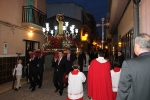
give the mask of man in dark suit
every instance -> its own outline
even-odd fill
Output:
[[[137,57],[130,59],[124,61],[122,65],[120,80],[119,84],[119,88],[116,100],[150,100],[150,35],[144,34],[140,34],[135,38],[134,51],[137,56]]]
[[[86,58],[85,54],[82,50],[81,48],[78,56],[77,59],[80,66],[80,69],[79,69],[82,73],[83,71],[83,66],[87,65],[86,64]]]
[[[55,91],[56,93],[59,89],[60,90],[59,93],[61,96],[63,92],[63,80],[62,82],[64,73],[66,73],[66,79],[69,72],[69,70],[67,64],[67,60],[65,56],[63,56],[63,51],[59,51],[58,54],[58,59],[53,58],[55,59],[52,61],[52,64],[54,68],[54,73],[53,82],[56,89]]]
[[[43,79],[43,75],[44,67],[45,60],[44,56],[39,48],[36,52],[37,54],[36,60],[37,64],[37,83],[39,86],[39,88],[41,88]]]
[[[74,61],[76,58],[75,54],[71,53],[71,50],[68,48],[67,47],[66,53],[67,53],[66,57],[68,66],[69,68],[69,72],[73,70],[72,65]]]
[[[32,52],[31,49],[27,49],[26,54],[26,65],[25,69],[26,77],[26,82],[29,83],[29,65],[30,53]]]
[[[37,80],[37,65],[36,67],[37,63],[35,57],[35,55],[34,54],[30,54],[31,58],[29,60],[29,77],[30,85],[29,89],[33,88],[32,89],[31,91],[35,91],[36,84]]]
[[[94,57],[94,53],[91,51],[88,52],[90,58],[89,63],[90,65],[90,62],[94,59],[93,55]]]
[[[69,72],[70,72],[74,69],[72,67],[74,60],[75,62],[76,57],[75,54],[71,53],[71,49],[69,48],[67,48],[66,51],[66,56],[65,56],[67,60],[67,64]],[[68,85],[67,78],[65,81],[64,87],[65,89]]]

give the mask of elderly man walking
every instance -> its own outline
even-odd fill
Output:
[[[130,59],[124,61],[122,66],[120,80],[119,84],[119,88],[116,100],[150,100],[150,35],[146,34],[140,34],[135,38],[134,51],[137,56],[137,57]]]

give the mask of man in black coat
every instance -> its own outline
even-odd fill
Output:
[[[71,72],[73,70],[72,65],[76,58],[75,54],[71,53],[71,50],[68,48],[67,47],[66,53],[67,53],[66,57],[68,66],[69,68],[69,72]]]
[[[84,52],[82,52],[81,48],[79,52],[79,53],[77,57],[77,58],[80,68],[79,70],[82,72],[83,72],[83,66],[87,65],[86,64],[86,57]]]
[[[40,52],[42,51],[37,52],[40,53],[39,56],[36,57],[37,65],[37,83],[39,86],[39,88],[41,88],[43,79],[43,75],[44,67],[45,59],[42,53]]]
[[[54,71],[53,82],[56,89],[55,91],[56,93],[59,89],[60,90],[59,93],[61,96],[63,92],[63,84],[64,86],[63,81],[63,77],[65,72],[66,74],[66,79],[69,72],[69,70],[67,64],[67,60],[63,53],[63,51],[59,51],[58,54],[58,59],[53,58],[55,59],[52,61],[52,66],[54,67]]]
[[[124,62],[124,57],[122,51],[118,51],[118,55],[117,60],[116,58],[114,62],[113,60],[113,64],[117,66],[114,66],[114,67],[118,66],[119,67],[121,68],[122,66],[123,60]]]
[[[119,88],[116,100],[150,100],[150,35],[144,34],[140,34],[135,38],[134,51],[137,56],[137,57],[130,59],[125,60],[122,65],[120,80],[119,84]]]
[[[69,48],[66,49],[66,53],[67,53],[65,57],[66,57],[67,61],[67,64],[69,72],[70,72],[74,69],[72,67],[73,63],[76,59],[76,58],[75,54],[71,53],[71,49]],[[64,86],[65,89],[68,85],[68,83],[66,79]]]
[[[26,77],[26,81],[28,84],[29,80],[29,65],[30,53],[32,52],[29,48],[26,53],[26,65],[25,69]]]
[[[31,57],[29,60],[29,77],[30,85],[29,89],[33,88],[32,89],[31,91],[34,91],[36,86],[37,78],[37,60],[35,59],[35,55],[30,55]]]
[[[90,63],[94,58],[94,53],[91,51],[89,51],[88,54],[90,58],[89,63],[90,65]]]

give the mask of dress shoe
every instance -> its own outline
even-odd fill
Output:
[[[66,88],[68,86],[66,85],[62,88]]]
[[[41,88],[41,86],[37,87],[40,88]]]
[[[62,92],[59,92],[60,96],[62,96]]]
[[[14,90],[18,91],[18,89],[16,87]]]
[[[31,89],[33,87],[31,86],[28,88]]]
[[[60,96],[62,96],[63,92],[59,91]]]
[[[40,84],[38,83],[36,83],[36,86]]]
[[[69,85],[68,84],[69,83],[64,84],[63,88],[65,88]]]
[[[38,88],[41,88],[42,84],[41,86],[40,84]]]
[[[58,92],[59,89],[56,89],[55,92]]]
[[[35,91],[35,87],[34,89],[33,87],[31,91]]]

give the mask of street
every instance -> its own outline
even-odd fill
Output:
[[[54,87],[52,79],[53,75],[53,72],[51,71],[46,71],[48,72],[43,72],[45,73],[43,79],[43,84],[41,88],[39,90],[38,86],[37,86],[35,91],[33,92],[32,93],[30,89],[29,88],[30,84],[28,84],[24,82],[26,84],[22,85],[21,89],[17,90],[19,91],[12,90],[12,89],[8,91],[1,94],[0,95],[0,100],[66,100],[67,92],[67,88],[65,88],[62,96],[59,95],[59,92],[55,93],[54,90],[55,92],[55,87]],[[86,83],[84,85],[84,100],[90,100],[87,96],[87,92]],[[22,81],[26,81],[24,80],[26,79],[22,80]],[[8,87],[4,85],[6,88]]]

